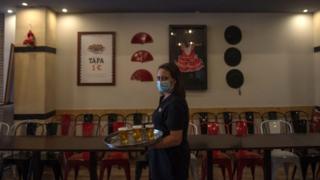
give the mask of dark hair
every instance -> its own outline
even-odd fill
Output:
[[[182,80],[181,73],[177,65],[173,63],[166,63],[159,66],[158,69],[163,69],[169,72],[172,78],[176,80],[176,82],[172,93],[177,95],[181,97],[181,98],[185,98],[185,91],[184,86]]]

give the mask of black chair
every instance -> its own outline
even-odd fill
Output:
[[[149,114],[136,112],[137,113],[133,113],[129,114],[125,117],[126,123],[128,123],[134,125],[144,125],[149,123],[153,123],[151,122],[151,118]]]
[[[61,164],[63,164],[63,154],[58,152],[45,152],[41,154],[41,163],[40,167],[41,177],[43,173],[43,169],[45,166],[50,167],[51,167],[54,173],[55,180],[63,179],[62,171],[62,167]],[[57,136],[58,134],[58,128],[62,126],[61,125],[60,122],[49,122],[45,124],[45,135],[48,136]]]
[[[12,165],[16,165],[19,177],[19,179],[27,180],[29,178],[27,174],[31,175],[31,174],[27,172],[31,172],[30,166],[32,155],[32,153],[28,151],[24,151],[14,152],[13,150],[9,156],[4,158],[2,161],[2,165],[0,171],[0,177],[2,177],[3,172],[4,168],[9,166]],[[36,121],[24,120],[19,123],[15,124],[12,128],[13,132],[12,134],[16,136],[39,136],[43,135],[43,124],[39,122],[41,121]]]
[[[10,132],[10,128],[9,124],[0,121],[0,135],[4,136],[8,136]],[[2,179],[3,172],[5,167],[2,161],[3,159],[4,158],[8,156],[9,155],[11,154],[7,152],[0,152],[0,171],[1,169],[0,176],[0,180]]]
[[[227,126],[225,126],[225,131],[228,133],[226,134],[231,134],[230,130],[232,129],[232,122],[235,121],[239,120],[239,114],[235,112],[219,112],[221,113],[217,113],[217,121],[221,123],[223,123]]]
[[[317,163],[320,162],[320,151],[312,148],[313,149],[307,149],[297,150],[293,151],[300,157],[300,161],[302,173],[303,180],[307,179],[306,178],[308,166],[311,165],[312,175],[313,175],[313,179],[316,179],[315,174]],[[295,133],[300,133],[302,134],[309,133],[310,127],[310,118],[309,114],[303,111],[289,111],[287,112],[286,113],[286,117],[288,121],[290,121],[293,126],[294,132]],[[295,175],[296,168],[295,166],[293,176]]]
[[[286,120],[286,115],[284,113],[275,111],[268,111],[270,112],[266,112],[262,114],[262,119],[265,120],[276,120],[280,119],[282,120]]]
[[[191,115],[191,123],[193,123],[198,127],[200,127],[200,134],[207,134],[207,126],[208,122],[213,122],[217,121],[217,117],[216,114],[209,112],[196,112]]]
[[[135,112],[137,113],[128,114],[126,117],[126,123],[131,123],[134,125],[143,125],[151,123],[151,118],[149,114],[143,113]],[[144,152],[141,153],[136,156],[136,163],[135,176],[135,180],[140,180],[142,172],[142,170],[148,167],[148,154]],[[150,172],[149,174],[149,179],[150,177]]]

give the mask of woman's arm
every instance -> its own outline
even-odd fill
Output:
[[[154,148],[158,149],[172,147],[177,146],[181,144],[183,135],[183,131],[181,130],[178,130],[174,131],[170,131],[170,134],[162,139],[161,141],[151,147]]]

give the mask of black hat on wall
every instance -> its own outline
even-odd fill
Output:
[[[241,95],[241,93],[240,89],[244,82],[244,78],[243,74],[240,70],[236,69],[232,69],[227,73],[226,78],[227,83],[231,88],[238,89],[239,89],[239,95]]]
[[[236,66],[240,64],[241,60],[241,52],[236,48],[233,47],[229,48],[225,51],[224,58],[226,64],[233,67],[234,66]]]
[[[228,26],[225,31],[224,36],[225,36],[225,40],[230,44],[234,45],[239,43],[240,42],[242,38],[242,34],[240,29],[236,26],[232,25],[233,26]]]

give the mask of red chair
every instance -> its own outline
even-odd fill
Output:
[[[245,150],[239,150],[233,154],[235,161],[235,166],[233,174],[237,171],[237,180],[241,180],[242,179],[243,169],[247,166],[251,168],[251,173],[254,180],[255,174],[255,166],[258,165],[262,167],[263,167],[263,156],[257,152]],[[230,127],[232,128],[231,132],[233,135],[240,136],[244,136],[248,135],[248,127],[249,123],[251,127],[252,123],[245,120],[239,120],[237,121],[231,122]]]
[[[225,180],[225,169],[227,169],[229,178],[231,180],[233,179],[232,172],[232,163],[231,159],[227,154],[217,150],[213,150],[215,151],[212,151],[213,160],[213,164],[218,164],[221,169],[223,177],[224,180]],[[207,131],[209,135],[216,135],[221,134],[221,131],[224,131],[225,127],[224,123],[212,122],[208,122],[207,127]],[[206,157],[205,157],[202,164],[202,174],[201,179],[204,180],[206,176],[207,172],[207,161]],[[224,128],[219,128],[222,127]]]
[[[81,136],[85,137],[90,136],[96,136],[98,131],[99,119],[101,118],[97,115],[89,114],[81,114],[76,117],[75,124],[74,135],[77,136]],[[89,159],[90,161],[90,153],[88,152],[75,153],[71,152],[65,152],[64,155],[65,160],[64,179],[66,180],[68,179],[68,175],[71,169],[75,169],[75,179],[77,179],[79,170],[81,166],[82,166],[86,167],[89,171],[90,164]],[[61,126],[66,126],[67,122],[66,123]],[[63,131],[67,132],[66,130],[62,130],[63,133]]]
[[[107,170],[107,179],[110,179],[111,171],[112,167],[114,166],[118,166],[124,169],[126,177],[127,180],[130,180],[130,166],[129,157],[128,153],[124,152],[120,152],[114,151],[113,152],[105,153],[100,163],[100,171],[99,180],[103,180],[104,176],[104,172],[106,168]],[[106,123],[106,125],[101,127],[100,128],[100,136],[104,136],[113,132],[117,132],[120,127],[123,127],[127,124],[123,121],[126,119],[121,119],[122,115],[112,114],[106,114],[101,116],[101,120],[107,118],[108,122],[110,120],[112,124],[112,132],[108,131],[111,129],[109,127],[110,123]],[[104,132],[108,132],[107,134]],[[112,115],[109,117],[107,116]]]

